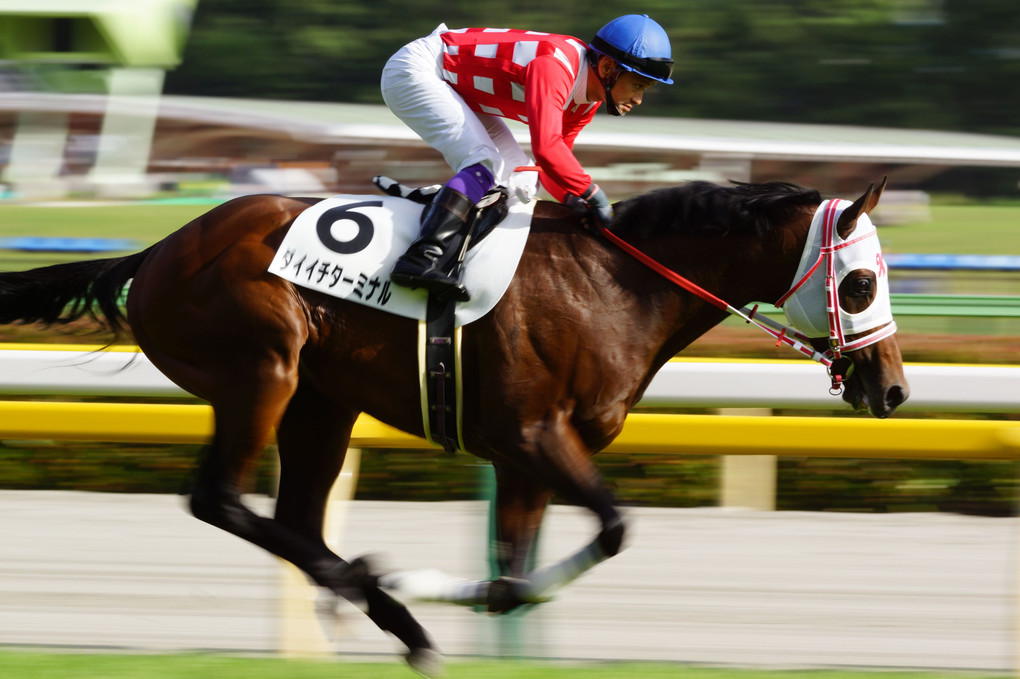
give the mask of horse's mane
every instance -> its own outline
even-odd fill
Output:
[[[694,181],[679,186],[657,190],[616,204],[612,231],[644,238],[660,232],[683,231],[720,234],[735,233],[763,235],[779,222],[787,220],[800,208],[819,204],[822,200],[818,191],[783,182],[759,183],[735,183],[731,187],[702,181]]]

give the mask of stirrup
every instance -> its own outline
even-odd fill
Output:
[[[486,237],[497,226],[505,219],[509,211],[508,202],[509,195],[506,188],[501,186],[494,186],[481,200],[477,206],[476,217],[472,226],[471,242],[468,247],[473,247]]]
[[[414,289],[423,288],[441,300],[451,300],[461,302],[470,301],[470,294],[466,288],[458,279],[451,276],[445,276],[438,272],[424,272],[420,273],[394,270],[390,275],[391,281],[399,286]]]

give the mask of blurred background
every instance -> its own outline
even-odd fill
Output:
[[[674,52],[676,85],[650,90],[642,106],[624,119],[601,116],[577,138],[576,155],[614,200],[691,179],[794,182],[850,199],[886,175],[891,185],[876,215],[891,270],[901,349],[907,362],[1016,367],[1020,359],[1020,87],[1020,10],[1002,0],[720,0],[621,0],[609,8],[575,0],[482,3],[457,0],[379,0],[369,3],[316,0],[112,0],[82,4],[55,0],[6,0],[0,4],[0,270],[14,270],[142,248],[231,196],[264,191],[306,195],[374,191],[370,178],[382,173],[413,185],[444,182],[450,169],[383,107],[377,82],[384,63],[403,44],[432,31],[436,24],[525,28],[590,38],[608,20],[623,13],[647,13],[669,32]],[[1015,517],[1018,465],[1013,461],[779,458],[766,465],[775,479],[767,509],[883,515],[905,513]],[[186,491],[197,446],[0,440],[0,490],[72,490],[169,494]],[[601,467],[621,501],[635,509],[722,507],[726,458],[621,452],[601,455]],[[476,500],[487,483],[477,463],[428,450],[386,450],[365,453],[354,497],[365,502]],[[684,353],[694,357],[790,358],[753,330],[727,320]],[[67,328],[2,327],[0,342],[100,345],[108,338],[85,321]],[[910,412],[908,417],[1015,422],[1017,408],[984,412],[962,407],[958,412]],[[252,492],[271,495],[276,472],[270,450]],[[770,416],[851,416],[837,406],[806,411],[770,409]],[[685,414],[716,413],[707,407],[658,409]],[[1008,636],[1014,622],[1001,619],[995,630]]]
[[[459,2],[385,0],[368,4],[306,0],[184,0],[106,1],[91,9],[67,10],[68,3],[7,0],[0,16],[3,154],[8,191],[20,197],[43,191],[96,193],[107,183],[106,193],[128,191],[129,171],[145,175],[145,189],[195,191],[200,183],[228,182],[236,191],[261,182],[274,188],[272,169],[299,169],[288,176],[297,190],[360,188],[374,170],[402,167],[405,181],[442,179],[448,171],[409,134],[386,127],[399,124],[383,107],[377,82],[385,60],[404,43],[431,32],[436,25],[525,27],[589,38],[611,17],[628,12],[648,13],[667,29],[675,51],[675,86],[655,88],[635,115],[619,120],[600,116],[578,145],[583,162],[613,187],[613,198],[692,176],[762,180],[781,178],[832,191],[860,191],[859,185],[888,173],[894,190],[943,192],[986,197],[1016,197],[1020,172],[1015,83],[1019,69],[1017,12],[996,1],[913,0],[752,2],[627,2],[598,13],[582,2],[522,2],[506,8]],[[278,171],[274,186],[288,189],[286,172]],[[627,143],[607,139],[607,133],[632,137]],[[38,137],[48,131],[49,148]]]

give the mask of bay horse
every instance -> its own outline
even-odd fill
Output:
[[[427,676],[441,669],[441,657],[428,635],[365,560],[345,561],[326,546],[321,532],[327,495],[342,466],[355,420],[363,412],[404,431],[422,436],[415,321],[297,287],[267,270],[291,222],[317,200],[257,194],[227,201],[137,254],[0,274],[0,323],[60,323],[91,314],[119,332],[129,328],[142,351],[173,382],[211,404],[215,413],[215,439],[198,469],[189,507],[194,515],[295,564],[321,587],[359,603],[376,624],[405,643],[410,666]],[[557,203],[537,202],[530,235],[512,284],[493,310],[463,329],[463,435],[466,449],[495,466],[499,568],[512,578],[450,586],[434,598],[488,606],[497,613],[540,597],[545,585],[563,583],[622,549],[625,525],[591,458],[620,432],[626,416],[661,366],[724,318],[727,312],[680,288],[614,244],[585,230],[577,213]],[[795,277],[821,197],[818,192],[784,183],[718,185],[696,181],[618,202],[611,231],[698,286],[735,305],[781,299]],[[844,355],[843,400],[880,418],[890,415],[909,393],[895,336],[887,335]],[[593,511],[602,526],[595,539],[571,557],[540,572],[524,572],[530,547],[552,494]],[[274,516],[257,516],[241,502],[246,473],[276,431],[281,470]],[[877,296],[874,271],[850,271],[838,288],[838,306],[854,313],[868,307]],[[835,227],[844,239],[877,203],[885,183],[876,191],[871,187],[841,213]],[[117,303],[130,279],[125,313]],[[821,351],[829,341],[822,337],[809,340]]]

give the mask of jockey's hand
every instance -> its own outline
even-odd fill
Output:
[[[578,212],[582,213],[585,228],[598,232],[609,225],[613,217],[613,209],[604,191],[593,184],[593,190],[587,199],[573,194],[567,194],[564,200],[564,204]]]
[[[510,177],[508,181],[508,192],[517,197],[519,201],[526,204],[532,201],[537,193],[537,183],[534,173],[520,172],[514,172]]]

